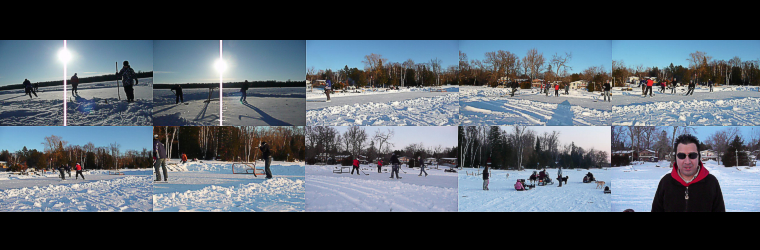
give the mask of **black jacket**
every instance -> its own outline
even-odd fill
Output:
[[[611,87],[609,83],[604,83],[603,87],[604,91],[610,91]]]
[[[703,179],[686,187],[678,181],[669,173],[661,179],[652,204],[652,212],[725,212],[725,207],[721,189],[717,179],[710,173]],[[689,199],[685,200],[687,188]]]
[[[488,171],[484,169],[484,171],[482,175],[483,175],[483,180],[485,180],[489,179],[489,175]]]
[[[270,154],[270,149],[268,144],[265,144],[259,147],[260,150],[263,154],[263,159],[265,160],[269,158]]]
[[[394,164],[400,164],[400,162],[398,158],[398,156],[394,155],[392,155],[391,158],[391,163]]]

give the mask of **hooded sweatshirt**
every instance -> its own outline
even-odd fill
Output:
[[[717,179],[706,170],[700,160],[698,174],[693,180],[688,183],[682,179],[678,172],[678,168],[676,163],[674,163],[670,174],[663,176],[658,186],[652,205],[652,212],[725,212],[725,207],[721,189]]]

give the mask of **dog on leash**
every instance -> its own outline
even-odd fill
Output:
[[[604,188],[605,184],[605,181],[596,181],[595,182],[597,185],[596,189],[597,188]]]

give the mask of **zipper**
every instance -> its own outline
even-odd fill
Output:
[[[688,208],[689,194],[688,187],[687,185],[685,192],[685,210],[683,211],[688,212]]]

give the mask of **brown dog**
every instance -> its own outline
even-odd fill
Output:
[[[597,185],[598,186],[594,189],[599,188],[604,188],[605,184],[605,182],[603,181],[595,181],[595,182]]]

